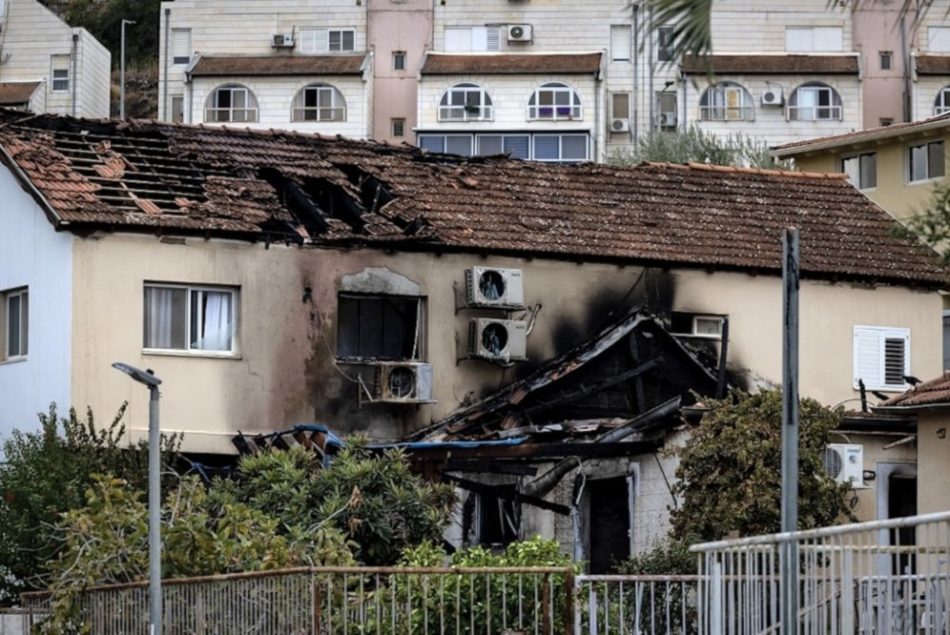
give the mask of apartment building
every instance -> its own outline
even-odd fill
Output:
[[[71,27],[36,0],[0,0],[0,107],[23,109],[33,112],[100,118],[109,117],[111,53],[85,29]]]
[[[526,0],[365,0],[281,0],[258,6],[215,0],[176,0],[163,3],[161,119],[296,129],[416,144],[430,151],[480,155],[506,152],[518,158],[567,162],[603,159],[632,149],[637,139],[651,130],[672,131],[694,125],[723,137],[741,133],[771,146],[933,115],[934,108],[950,107],[950,57],[950,27],[942,27],[939,2],[918,22],[887,3],[860,3],[851,9],[829,7],[825,0],[803,0],[793,3],[716,0],[711,18],[713,49],[708,59],[675,59],[672,46],[673,25],[658,25],[642,3],[619,0],[578,0],[567,4]]]

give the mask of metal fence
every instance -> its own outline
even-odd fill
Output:
[[[591,575],[577,577],[575,597],[576,604],[574,630],[575,635],[657,635],[661,634],[686,635],[697,633],[697,592],[699,576],[645,576],[623,575]]]
[[[559,635],[570,631],[574,620],[574,570],[565,568],[312,568],[172,580],[163,583],[163,618],[165,635],[275,635],[454,634]],[[90,635],[129,635],[147,632],[148,599],[146,583],[92,588],[80,594],[79,619]],[[50,614],[51,596],[42,592],[22,595],[28,629],[39,629]]]
[[[950,633],[950,512],[702,544],[691,548],[699,554],[700,579],[698,625],[701,633],[740,635],[774,633],[833,634]],[[781,628],[782,567],[787,563],[798,570],[797,622],[792,628]]]

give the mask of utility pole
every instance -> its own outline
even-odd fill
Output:
[[[120,57],[120,107],[119,116],[120,120],[125,120],[125,92],[126,82],[125,78],[126,72],[126,26],[132,24],[136,24],[136,22],[128,19],[122,19],[120,28],[121,32]]]
[[[799,229],[789,228],[783,232],[783,359],[782,448],[782,483],[781,530],[783,534],[796,531],[798,519],[799,410],[798,387],[799,283]],[[782,635],[796,635],[798,627],[798,562],[797,543],[791,539],[780,542]]]

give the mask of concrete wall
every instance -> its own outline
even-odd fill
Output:
[[[907,47],[901,44],[900,5],[896,3],[873,2],[861,4],[852,16],[854,49],[861,53],[862,78],[864,113],[862,128],[872,128],[882,125],[882,120],[889,119],[894,122],[906,121],[904,104],[906,93],[905,75],[909,70]],[[881,69],[880,51],[891,51],[891,69]]]
[[[367,39],[374,54],[374,88],[382,97],[373,110],[373,136],[377,139],[397,143],[415,143],[416,111],[416,77],[422,63],[425,50],[432,49],[433,23],[433,3],[429,0],[406,0],[401,3],[394,3],[389,0],[367,0]],[[391,121],[394,117],[405,119],[405,137],[394,137],[391,133]],[[404,70],[394,70],[392,55],[394,51],[403,51],[406,55]]]
[[[83,28],[72,28],[36,0],[7,0],[7,12],[3,30],[2,46],[4,62],[0,68],[0,82],[37,81],[45,82],[38,90],[44,93],[41,99],[35,97],[30,106],[42,105],[45,112],[91,117],[109,117],[111,54]],[[70,67],[71,83],[68,91],[52,91],[51,55],[72,56],[74,51],[73,42],[74,33],[77,38],[75,50],[77,65]],[[75,110],[73,106],[73,82],[76,82]]]
[[[829,172],[841,172],[841,158],[865,152],[877,152],[877,187],[862,190],[868,197],[897,218],[905,219],[928,205],[934,186],[943,179],[934,179],[925,181],[907,182],[908,169],[907,164],[908,147],[925,141],[943,139],[946,148],[950,150],[950,133],[937,131],[933,136],[909,136],[905,139],[892,139],[870,146],[860,146],[824,151],[813,156],[795,157],[795,168],[806,171]]]
[[[516,378],[604,325],[641,272],[640,268],[475,256],[326,251],[189,239],[185,245],[163,244],[157,238],[111,235],[78,241],[76,245],[72,401],[108,414],[128,398],[133,431],[145,429],[147,404],[145,392],[108,367],[118,360],[154,369],[164,380],[163,422],[167,429],[186,431],[185,448],[194,451],[229,451],[228,436],[238,429],[248,432],[272,431],[300,421],[320,420],[346,432],[365,432],[378,438],[397,438],[455,409],[465,399],[481,396]],[[427,300],[426,358],[435,368],[434,404],[421,406],[359,405],[357,386],[349,380],[360,369],[335,363],[337,293],[343,278],[371,267],[386,268],[417,284]],[[872,288],[805,282],[802,294],[802,393],[831,404],[855,397],[852,387],[852,327],[857,323],[911,328],[911,373],[925,378],[939,373],[942,353],[927,342],[937,341],[941,331],[940,296],[890,287]],[[730,362],[736,369],[749,369],[754,384],[777,383],[780,376],[780,279],[679,269],[671,274],[652,273],[628,299],[629,303],[650,298],[654,308],[729,314],[730,318]],[[229,359],[158,355],[142,352],[142,284],[149,281],[232,285],[240,288],[239,355]],[[528,362],[510,370],[478,361],[458,361],[458,343],[465,340],[470,312],[456,312],[455,288],[461,288],[465,268],[487,264],[524,269],[526,304],[544,304],[529,342]],[[311,299],[302,300],[309,286]]]
[[[918,512],[922,514],[950,510],[950,439],[947,434],[950,430],[950,411],[943,409],[919,413],[917,426]]]
[[[364,139],[369,137],[371,120],[369,83],[359,76],[304,77],[233,77],[195,78],[188,93],[191,102],[185,106],[185,119],[191,123],[201,123],[261,129],[276,128],[329,135],[339,135]],[[338,89],[343,96],[346,106],[346,119],[341,122],[290,122],[293,102],[298,92],[306,86],[316,83],[328,84]],[[248,88],[255,96],[259,110],[258,122],[217,124],[206,121],[205,112],[209,96],[216,88],[227,84],[237,84]]]
[[[34,201],[18,184],[6,168],[0,170],[0,196],[4,202],[0,217],[0,292],[24,286],[28,287],[29,325],[28,356],[0,363],[0,443],[9,437],[11,430],[34,430],[38,428],[37,412],[46,411],[51,402],[56,402],[62,412],[70,406],[70,362],[72,294],[72,235],[55,233],[43,212]]]
[[[163,2],[160,27],[159,88],[159,120],[170,119],[171,95],[185,95],[184,74],[186,65],[174,65],[165,46],[167,29],[191,28],[192,53],[208,55],[276,55],[275,49],[271,48],[273,34],[293,33],[298,37],[300,28],[321,27],[355,28],[355,52],[367,51],[366,28],[366,9],[360,3],[349,0],[275,0],[264,3],[234,2],[223,0],[177,0]],[[169,96],[167,105],[164,97],[166,88]],[[299,53],[299,39],[294,52]],[[289,115],[283,122],[289,122]]]

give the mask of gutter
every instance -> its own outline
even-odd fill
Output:
[[[72,35],[71,76],[71,113],[73,117],[77,117],[77,94],[78,76],[77,72],[78,66],[78,47],[79,33],[74,31]]]
[[[170,8],[165,8],[164,15],[164,47],[165,53],[163,62],[164,74],[164,80],[162,88],[162,105],[161,112],[164,116],[165,121],[169,119],[168,106],[169,60],[170,50],[169,52],[170,40]]]
[[[926,404],[903,406],[872,406],[871,411],[875,413],[886,413],[893,412],[897,413],[914,412],[924,412],[941,411],[950,409],[950,403],[940,403],[936,404]]]
[[[1,144],[0,146],[0,155],[3,163],[14,175],[20,183],[31,195],[42,208],[52,222],[57,230],[68,229],[70,225],[69,221],[65,221],[55,210],[43,194],[38,190],[30,179],[21,169],[13,158]]]
[[[913,134],[946,128],[950,128],[950,117],[943,117],[938,120],[927,122],[923,122],[917,125],[895,128],[891,126],[882,128],[875,132],[870,132],[865,135],[856,135],[852,138],[831,140],[784,149],[780,147],[771,149],[770,153],[773,157],[780,158],[792,157],[809,152],[836,148],[886,139],[898,138],[904,135]]]

